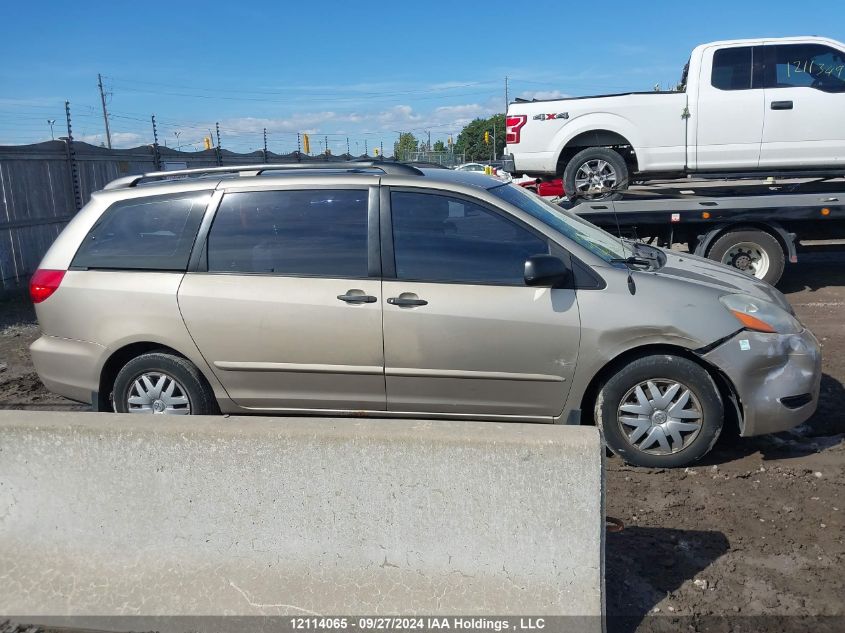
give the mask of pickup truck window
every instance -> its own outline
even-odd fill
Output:
[[[752,88],[752,77],[753,53],[751,46],[718,49],[714,52],[711,79],[712,87],[723,90],[744,90]]]
[[[774,50],[770,54],[774,59],[766,64],[767,70],[766,87],[775,88],[808,87],[828,92],[845,92],[845,53],[822,44],[790,44],[767,47]]]
[[[618,238],[573,214],[547,202],[535,194],[527,192],[521,187],[510,183],[488,189],[488,192],[511,204],[571,239],[607,262],[626,257],[625,250]]]

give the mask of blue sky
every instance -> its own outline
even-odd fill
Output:
[[[98,144],[104,137],[96,73],[103,73],[115,146],[130,147],[153,142],[149,116],[156,113],[161,142],[199,148],[210,127],[220,121],[222,146],[239,152],[260,149],[265,126],[271,151],[286,152],[296,149],[296,132],[310,132],[313,152],[321,150],[325,135],[334,154],[345,151],[347,137],[353,154],[383,143],[389,154],[398,131],[413,131],[417,136],[443,140],[475,117],[504,110],[504,77],[510,77],[510,97],[572,95],[646,89],[675,83],[693,45],[718,39],[815,34],[845,41],[845,24],[838,12],[781,1],[623,2],[447,2],[219,2],[25,2],[6,0],[0,10],[0,145],[35,142],[51,138],[47,119],[55,119],[56,137],[64,135],[64,100],[71,101],[75,137]]]

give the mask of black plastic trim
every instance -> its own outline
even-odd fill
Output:
[[[382,273],[382,268],[379,231],[380,223],[380,194],[378,186],[370,186],[368,194],[368,216],[367,239],[368,261],[368,273],[370,278],[380,278]]]
[[[393,245],[392,227],[390,201],[390,193],[392,189],[386,186],[380,186],[380,208],[379,212],[380,224],[380,253],[382,278],[387,279],[396,279],[395,261]]]

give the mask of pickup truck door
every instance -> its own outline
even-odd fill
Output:
[[[763,125],[764,88],[752,84],[752,69],[755,62],[754,56],[761,46],[744,45],[729,47],[710,47],[703,50],[699,73],[697,108],[693,115],[696,121],[696,142],[694,170],[752,169],[758,166]]]
[[[822,43],[797,43],[793,44],[773,44],[765,46],[764,78],[765,94],[764,124],[760,166],[775,167],[828,166],[845,164],[845,52]]]

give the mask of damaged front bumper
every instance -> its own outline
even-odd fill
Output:
[[[794,427],[808,419],[817,407],[821,376],[821,351],[818,341],[808,329],[795,334],[771,334],[743,330],[701,357],[723,372],[732,383],[740,405],[740,435],[750,436],[783,431]]]

